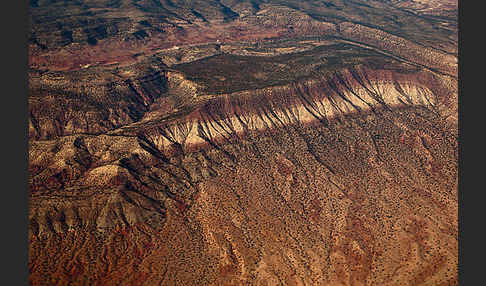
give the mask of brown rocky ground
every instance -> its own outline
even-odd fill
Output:
[[[457,285],[458,240],[457,209],[457,52],[455,12],[457,3],[446,1],[325,1],[265,1],[97,1],[63,2],[31,0],[32,33],[29,111],[29,160],[30,176],[29,275],[30,285]]]

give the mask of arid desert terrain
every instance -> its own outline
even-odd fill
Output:
[[[458,285],[458,57],[457,0],[108,0],[31,0],[29,10],[29,239],[29,285]]]

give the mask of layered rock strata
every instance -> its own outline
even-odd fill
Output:
[[[29,67],[29,283],[38,285],[457,285],[458,246],[457,185],[458,175],[457,2],[446,0],[394,1],[227,0],[81,1],[32,0],[30,4]]]
[[[267,89],[212,98],[185,116],[167,122],[120,128],[106,134],[65,136],[55,140],[35,141],[31,144],[30,159],[32,168],[30,222],[31,282],[115,284],[163,284],[270,285],[353,285],[364,282],[391,285],[395,283],[450,283],[456,281],[457,250],[457,147],[456,120],[447,117],[453,107],[454,81],[448,77],[424,72],[408,74],[362,69],[349,69],[328,77]]]

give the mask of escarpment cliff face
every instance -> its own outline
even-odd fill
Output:
[[[161,100],[167,90],[167,80],[164,70],[160,68],[161,63],[153,63],[153,65],[135,64],[125,69],[109,70],[92,69],[65,73],[31,73],[29,80],[30,87],[29,106],[29,138],[36,140],[54,139],[58,137],[82,133],[91,134],[99,134],[139,120],[149,110],[149,106],[157,100]]]
[[[457,204],[457,172],[458,164],[457,87],[454,6],[448,1],[174,1],[58,1],[31,1],[32,32],[29,110],[29,283],[35,285],[457,285],[458,240]]]
[[[263,281],[317,285],[371,281],[384,284],[407,280],[442,281],[455,278],[457,226],[456,204],[457,138],[454,122],[444,119],[451,106],[447,92],[449,79],[425,73],[407,74],[354,69],[336,73],[333,77],[241,94],[221,96],[211,99],[184,117],[162,123],[116,130],[108,134],[67,136],[54,140],[32,142],[30,151],[31,177],[31,230],[32,281],[44,281],[40,273],[51,272],[35,261],[49,261],[50,267],[63,267],[71,258],[64,253],[73,241],[85,241],[78,253],[78,276],[70,274],[72,270],[54,271],[61,281],[105,281],[141,284],[154,282],[220,284],[232,281],[236,284],[258,284]],[[192,263],[177,266],[180,257]],[[156,263],[160,269],[146,268]],[[98,232],[99,240],[89,236]],[[421,275],[423,267],[432,269]],[[144,274],[133,276],[131,271]]]

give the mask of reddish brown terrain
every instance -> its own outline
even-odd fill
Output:
[[[77,1],[31,0],[30,14],[29,179],[29,277],[30,285],[457,285],[458,246],[457,197],[458,142],[457,109],[457,2],[445,0],[416,1],[292,0],[190,0],[85,0]]]

